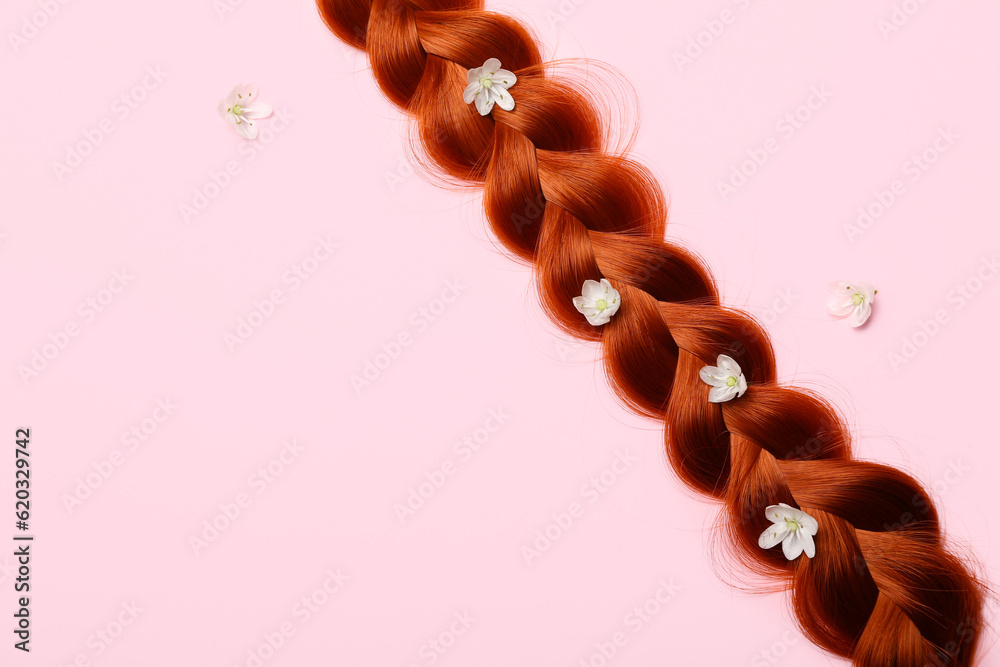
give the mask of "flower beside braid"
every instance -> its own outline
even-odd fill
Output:
[[[829,312],[838,317],[848,317],[852,327],[859,327],[865,323],[871,315],[874,298],[877,292],[871,284],[859,281],[851,282],[842,281],[829,283],[827,288],[831,295],[828,304]]]

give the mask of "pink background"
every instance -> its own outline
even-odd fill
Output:
[[[149,3],[6,0],[1,13],[4,105],[0,274],[4,318],[0,396],[8,455],[0,485],[13,535],[14,429],[32,428],[32,654],[21,655],[7,631],[2,660],[47,665],[632,665],[838,665],[797,633],[782,596],[734,591],[710,539],[718,507],[686,492],[662,458],[662,425],[637,418],[616,404],[597,361],[601,350],[559,336],[538,306],[529,270],[496,251],[483,221],[479,194],[434,188],[407,163],[405,124],[375,88],[365,59],[330,36],[309,0],[216,2]],[[533,25],[553,57],[593,57],[615,66],[635,87],[642,115],[634,154],[654,169],[672,199],[671,237],[700,251],[717,275],[726,302],[763,317],[773,337],[781,381],[818,389],[841,406],[858,436],[857,455],[907,468],[933,488],[949,535],[972,548],[991,579],[1000,560],[994,550],[997,464],[995,350],[1000,283],[991,260],[1000,249],[995,210],[1000,5],[885,1],[836,3],[520,0],[489,5]],[[285,118],[271,117],[258,141],[244,144],[216,114],[216,103],[240,81],[252,81]],[[870,324],[859,331],[825,315],[825,283],[837,279],[868,280],[880,290]],[[581,511],[530,564],[521,550],[575,502]],[[15,603],[13,557],[0,557],[0,606],[9,626]],[[768,159],[726,198],[717,187],[766,146]],[[433,477],[443,484],[403,522],[395,506]],[[848,234],[861,206],[879,212],[879,198],[890,204],[853,239]],[[368,361],[384,366],[369,387],[351,386]],[[226,340],[248,316],[258,325],[232,350]],[[465,437],[481,439],[478,451],[454,446]],[[985,664],[1000,663],[989,634]],[[37,351],[39,373],[22,378]]]

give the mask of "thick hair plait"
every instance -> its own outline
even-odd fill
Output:
[[[533,266],[543,307],[564,333],[602,344],[607,374],[618,397],[631,411],[664,422],[666,456],[685,484],[724,503],[728,541],[747,570],[789,590],[800,629],[819,647],[866,667],[972,666],[983,627],[985,588],[962,559],[947,549],[931,495],[911,476],[882,464],[853,460],[848,430],[832,405],[814,393],[777,384],[774,353],[766,332],[748,315],[722,305],[712,276],[697,256],[666,240],[667,206],[661,187],[646,167],[603,146],[604,120],[593,101],[550,73],[529,30],[509,17],[486,10],[479,0],[318,0],[323,20],[340,39],[366,51],[374,77],[387,98],[415,119],[421,149],[445,178],[483,188],[486,215],[493,234],[513,256]],[[757,538],[769,524],[764,509],[782,501],[817,518],[816,556],[788,561],[779,549],[760,549]],[[516,74],[515,109],[482,116],[462,99],[468,70],[479,66],[492,57]],[[609,279],[622,294],[621,308],[607,325],[592,327],[571,304],[585,280]],[[710,404],[698,369],[713,364],[720,353],[735,358],[750,386],[739,400]]]

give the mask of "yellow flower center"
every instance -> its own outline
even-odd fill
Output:
[[[607,308],[607,304],[606,300],[602,299],[600,299],[596,301],[595,306],[599,311],[602,311]]]
[[[860,293],[856,293],[852,298],[852,302],[856,305],[860,305],[864,300],[864,296]]]
[[[785,519],[786,527],[790,532],[794,532],[798,530],[801,526],[797,521],[790,519]]]
[[[726,381],[727,386],[731,387],[736,386],[738,382],[737,378],[733,376],[729,376]]]

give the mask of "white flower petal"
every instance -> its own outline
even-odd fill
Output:
[[[470,83],[477,82],[482,74],[483,68],[479,67],[477,68],[473,68],[468,71],[467,77],[467,81]],[[471,100],[468,101],[471,102]]]
[[[867,321],[871,314],[872,310],[871,303],[866,299],[859,304],[851,314],[848,321],[854,328],[862,325]]]
[[[732,387],[724,385],[713,387],[709,393],[709,402],[716,403],[725,402],[730,400],[736,396],[737,390],[735,386]]]
[[[464,91],[463,96],[463,100],[468,104],[473,102],[478,94],[482,91],[482,87],[477,80],[470,80],[470,82]]]
[[[601,282],[587,279],[583,284],[581,292],[584,297],[591,300],[596,300],[604,297],[605,293],[605,289]]]
[[[245,88],[245,84],[239,84],[229,91],[229,92],[224,99],[224,104],[226,105],[227,109],[237,103],[238,98],[238,94]]]
[[[784,522],[789,519],[796,520],[798,510],[784,503],[780,503],[777,505],[768,506],[765,510],[765,517],[769,520],[775,523]]]
[[[759,546],[764,549],[770,549],[785,539],[789,532],[783,523],[781,524],[775,524],[771,526],[762,533],[759,538]]]
[[[727,375],[738,377],[741,373],[741,369],[738,363],[730,357],[726,355],[720,354],[717,359],[718,366],[727,372]]]
[[[239,120],[235,125],[238,132],[246,139],[255,139],[258,133],[258,129],[256,124],[246,120]]]
[[[476,95],[475,100],[476,107],[481,116],[485,116],[489,114],[494,105],[494,100],[489,95],[487,89],[483,89]]]
[[[798,530],[790,532],[788,536],[782,541],[782,548],[786,559],[793,560],[801,554],[806,544],[803,535],[811,542],[812,538],[801,531]]]
[[[801,526],[801,530],[810,535],[815,535],[818,531],[818,521],[813,517],[804,512],[799,511],[800,516],[797,520]]]
[[[853,295],[854,291],[852,287],[852,283],[845,281],[834,281],[827,284],[827,290],[832,294],[841,296],[846,295]]]
[[[611,319],[611,315],[606,311],[601,311],[590,320],[592,325],[602,325],[608,323]]]
[[[815,543],[811,534],[800,529],[798,532],[802,543],[804,552],[807,557],[812,558],[815,556]]]
[[[871,302],[874,297],[874,289],[871,284],[864,282],[851,283],[852,285],[857,291],[863,295],[866,301]]]
[[[254,103],[253,105],[244,109],[242,115],[247,118],[256,119],[266,118],[272,114],[273,110],[272,106],[268,104]]]
[[[838,295],[830,298],[827,305],[829,312],[837,317],[844,317],[849,315],[855,310],[856,306],[853,301],[853,295]]]
[[[492,79],[495,85],[499,85],[506,89],[515,84],[517,79],[515,74],[508,70],[502,69],[498,69],[493,75]]]
[[[808,516],[806,513],[799,509],[791,507],[787,507],[786,511],[787,513],[787,520],[793,521],[801,525],[805,520]]]
[[[572,302],[577,309],[582,313],[584,313],[584,308],[587,307],[593,308],[592,303],[584,297],[580,296],[572,298]]]
[[[492,95],[498,106],[506,111],[513,111],[515,104],[513,97],[509,93],[495,87],[492,90]]]
[[[482,74],[492,78],[495,73],[501,69],[501,61],[495,58],[490,58],[484,62],[482,69]]]
[[[712,366],[705,366],[699,371],[699,375],[702,381],[714,387],[720,387],[726,385],[725,379],[723,375],[724,371],[718,367]]]
[[[236,90],[237,95],[237,99],[242,105],[249,104],[256,101],[258,90],[258,86],[252,83],[250,84],[244,84]]]
[[[747,384],[744,375],[740,373],[738,380],[737,388],[738,390],[737,395],[742,396],[745,392],[747,388]]]

